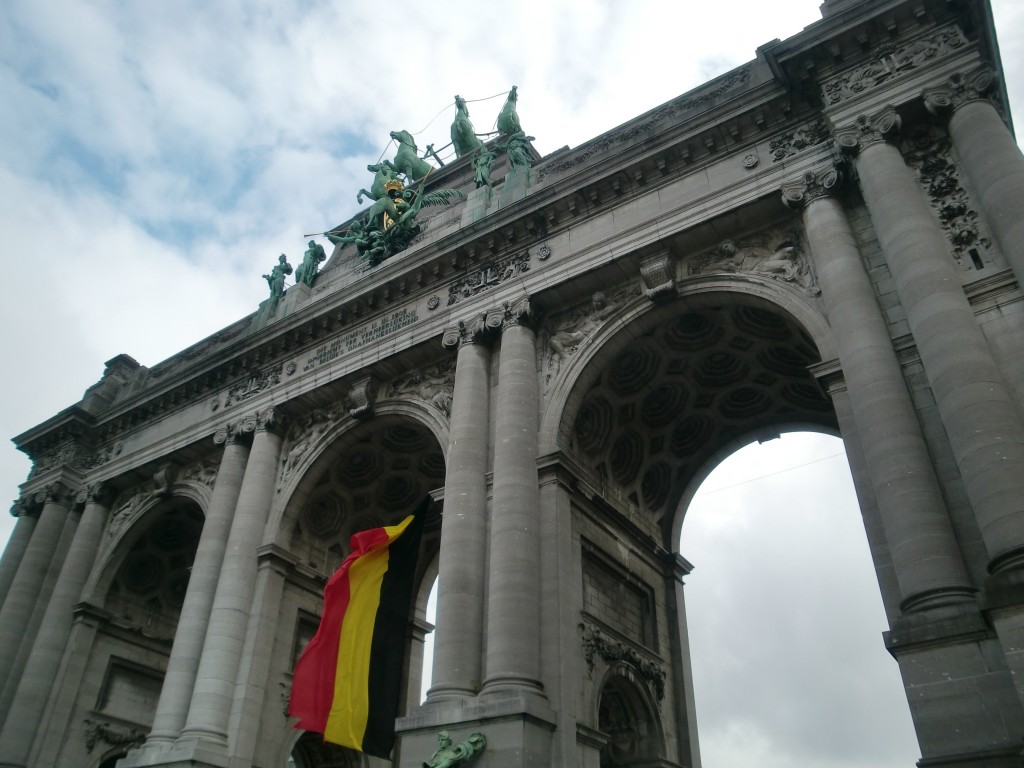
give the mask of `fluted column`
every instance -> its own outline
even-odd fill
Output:
[[[906,165],[898,149],[885,141],[899,131],[899,118],[892,109],[870,118],[862,117],[851,127],[836,132],[836,144],[855,157],[860,185],[909,324],[990,558],[990,572],[1024,566],[1024,431],[1003,378],[963,290],[961,276],[950,257],[948,245],[912,172]]]
[[[484,338],[485,323],[482,317],[468,324],[462,323],[446,332],[443,339],[444,346],[458,348],[451,412],[439,561],[439,571],[432,683],[427,695],[428,702],[476,695],[482,682],[481,663],[483,626],[486,537],[488,442],[490,386],[490,350]]]
[[[1019,281],[1024,283],[1024,157],[995,105],[985,97],[995,87],[995,76],[991,67],[985,66],[969,72],[954,74],[944,86],[927,89],[924,94],[925,106],[936,115],[948,118],[948,129],[963,170],[966,174],[996,241]]]
[[[4,689],[14,668],[20,646],[56,551],[60,537],[68,516],[69,497],[67,488],[58,482],[52,484],[44,491],[37,494],[36,503],[43,502],[43,508],[0,612],[0,692]],[[7,712],[3,709],[0,713],[0,720],[6,719]]]
[[[528,299],[524,298],[506,308],[501,341],[495,409],[495,438],[492,506],[489,557],[486,675],[483,692],[530,691],[540,692],[540,612],[539,491],[537,470],[539,393],[534,330],[529,326],[530,310]]]
[[[29,513],[27,504],[22,500],[18,500],[12,508],[11,513],[17,520],[14,530],[4,550],[0,565],[0,609],[1,609],[33,533],[38,518],[34,515]]]
[[[241,434],[241,422],[224,425],[214,436],[214,442],[224,449],[196,553],[151,731],[146,743],[172,742],[180,733],[185,724],[223,560],[249,454],[248,435]]]
[[[180,739],[188,741],[200,740],[226,745],[228,722],[257,575],[257,552],[272,503],[282,439],[275,431],[273,408],[269,408],[245,420],[242,431],[255,431],[251,452],[246,465],[213,603],[188,714]]]
[[[0,736],[0,765],[23,766],[27,764],[34,737],[55,680],[72,624],[72,608],[79,599],[86,581],[92,569],[109,513],[109,491],[103,486],[98,484],[82,490],[78,499],[85,507],[54,587],[14,697],[18,716],[8,718]]]
[[[807,173],[802,181],[783,187],[783,201],[801,212],[848,391],[849,402],[864,446],[865,458],[893,562],[904,612],[952,601],[970,600],[973,591],[917,416],[883,316],[843,207],[831,194],[838,185],[838,173],[832,166]]]

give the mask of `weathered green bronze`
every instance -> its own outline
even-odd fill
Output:
[[[318,271],[319,264],[327,259],[324,247],[313,240],[310,240],[302,262],[296,271],[296,283],[303,283],[311,288]]]
[[[284,295],[284,280],[286,275],[292,274],[292,267],[287,261],[286,254],[281,254],[276,265],[272,269],[270,274],[264,274],[263,277],[267,282],[270,290],[269,303],[269,311],[275,312],[279,299]]]
[[[376,164],[367,165],[367,170],[375,173],[374,179],[369,190],[361,189],[357,195],[357,203],[361,204],[364,196],[375,201],[385,194],[385,185],[387,181],[396,178],[397,171],[394,165],[390,161],[384,160]]]
[[[517,86],[513,85],[509,92],[505,103],[497,119],[497,128],[501,136],[508,137],[522,130],[517,110]]]
[[[450,768],[464,764],[484,750],[487,742],[485,736],[479,732],[471,734],[465,741],[453,746],[452,741],[447,731],[441,731],[438,735],[439,747],[433,754],[429,761],[423,763],[423,768]]]
[[[523,168],[528,169],[532,167],[533,159],[531,151],[530,143],[535,137],[527,136],[524,131],[520,130],[514,133],[509,137],[505,146],[505,151],[508,158],[509,166],[512,171]]]
[[[469,114],[466,102],[461,96],[455,95],[455,103],[457,110],[456,115],[451,127],[451,140],[457,157],[461,157],[483,146],[481,140],[476,136],[473,125],[469,118]]]
[[[432,170],[432,166],[418,156],[418,148],[411,134],[404,130],[390,132],[390,136],[399,144],[393,163],[395,170],[405,175],[409,182],[414,182],[423,179]]]
[[[485,146],[481,145],[480,149],[472,161],[472,166],[474,170],[474,180],[477,188],[484,186],[491,188],[493,185],[491,175],[491,167],[497,155]]]

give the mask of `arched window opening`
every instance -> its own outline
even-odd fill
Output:
[[[602,689],[599,704],[598,718],[599,730],[609,739],[601,753],[600,768],[615,768],[647,764],[661,756],[661,738],[656,718],[634,682],[622,674],[613,674],[607,681]]]
[[[841,440],[817,433],[798,433],[760,444],[754,443],[732,454],[709,475],[687,509],[679,552],[695,566],[685,585],[686,611],[702,765],[809,765],[838,768],[834,755],[844,754],[842,766],[898,767],[914,763],[919,752],[896,662],[886,652],[880,635],[887,627],[865,532]]]

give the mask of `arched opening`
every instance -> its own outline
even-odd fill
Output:
[[[701,756],[704,766],[748,765],[901,766],[913,764],[919,753],[896,662],[886,652],[879,635],[888,627],[861,518],[841,440],[825,434],[795,433],[760,444],[754,442],[728,456],[705,479],[686,510],[679,551],[695,568],[685,579],[686,612]]]
[[[622,668],[609,676],[601,690],[598,711],[598,729],[608,738],[600,757],[600,768],[621,768],[655,764],[662,755],[662,742],[657,718],[638,685],[631,678],[628,668]]]
[[[321,734],[309,733],[304,733],[298,740],[293,748],[288,761],[287,768],[360,768],[363,764],[362,756],[358,752],[336,745],[324,742]]]

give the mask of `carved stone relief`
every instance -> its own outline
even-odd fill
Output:
[[[830,129],[824,117],[800,126],[777,136],[770,141],[769,146],[773,163],[778,162],[794,155],[812,146],[825,142],[830,137]]]
[[[689,276],[719,273],[744,273],[762,276],[798,287],[808,296],[817,297],[820,293],[810,262],[800,248],[799,234],[791,231],[775,231],[739,240],[726,240],[714,248],[690,259],[687,265],[687,272]]]
[[[447,359],[427,369],[409,372],[392,380],[385,389],[385,397],[393,397],[413,399],[429,404],[439,410],[446,419],[450,419],[454,382],[454,360]]]
[[[447,306],[452,306],[463,300],[490,289],[506,281],[518,277],[531,269],[531,256],[527,249],[507,256],[488,264],[483,265],[467,273],[465,277],[449,284]]]
[[[224,404],[224,408],[243,402],[280,383],[283,366],[277,365],[264,370],[250,376],[243,381],[238,382],[229,388]]]
[[[919,181],[924,189],[932,209],[948,239],[954,259],[962,270],[980,269],[992,261],[992,241],[980,217],[971,205],[968,194],[961,184],[960,175],[951,151],[951,143],[946,135],[935,128],[921,126],[906,137],[902,150],[907,162],[915,171]]]
[[[558,376],[564,363],[586,345],[594,334],[618,311],[631,299],[640,294],[640,287],[635,283],[629,283],[610,292],[595,292],[588,304],[578,306],[564,313],[555,316],[546,324],[543,366],[545,390]]]
[[[854,96],[872,89],[906,72],[917,68],[928,62],[942,57],[963,47],[968,42],[957,26],[948,26],[933,32],[926,36],[899,46],[893,46],[875,59],[852,70],[829,80],[822,86],[826,105],[834,105]]]
[[[282,451],[281,467],[276,486],[277,492],[280,492],[285,482],[292,474],[312,446],[345,415],[345,408],[339,403],[331,407],[322,409],[315,409],[307,412],[299,419],[292,423],[286,434]]]
[[[622,662],[633,668],[639,677],[649,684],[658,702],[664,698],[666,673],[663,666],[641,655],[637,650],[622,642],[612,639],[595,627],[583,623],[581,641],[589,672],[593,672],[596,659],[601,659],[610,664]]]
[[[83,723],[86,727],[84,735],[84,740],[87,752],[91,753],[100,742],[104,743],[112,747],[132,747],[139,746],[145,742],[146,736],[145,732],[135,728],[113,727],[109,722],[98,723],[86,718]]]

